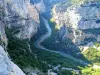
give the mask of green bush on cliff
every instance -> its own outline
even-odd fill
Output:
[[[79,58],[85,60],[85,57],[84,59],[83,55],[80,54],[79,57],[76,53],[80,52],[80,51],[76,45],[72,42],[73,41],[68,38],[66,38],[62,40],[61,39],[59,36],[59,30],[55,29],[55,23],[49,20],[49,24],[52,30],[52,33],[50,37],[45,40],[43,40],[45,41],[41,43],[43,46],[47,48],[47,49],[60,51],[71,55],[78,58],[81,57]]]
[[[73,4],[77,5],[82,3],[86,0],[71,0],[72,4]]]
[[[87,59],[93,63],[99,65],[100,65],[100,51],[94,48],[90,48],[83,53],[86,58]],[[97,45],[98,47],[98,44]]]
[[[24,40],[19,39],[13,36],[12,32],[11,31],[13,30],[6,28],[6,32],[8,40],[8,52],[11,58],[19,67],[23,69],[23,68],[30,67],[31,65],[31,67],[40,69],[42,71],[46,72],[48,68],[49,68],[47,64],[42,62],[43,61],[38,60],[38,58],[36,58],[36,55],[34,53],[30,52],[29,45],[29,40],[28,39]]]
[[[62,71],[58,71],[58,75],[77,75],[75,72],[67,70],[60,70]]]
[[[83,68],[81,71],[81,75],[100,75],[100,69],[94,69],[91,67],[85,67],[87,68]]]
[[[66,58],[58,54],[51,52],[49,52],[44,50],[36,49],[38,48],[34,47],[34,44],[31,40],[31,48],[33,52],[33,53],[37,54],[37,58],[41,61],[44,61],[49,64],[53,66],[56,66],[61,65],[63,67],[69,67],[78,69],[77,65],[78,66],[84,66],[80,64],[81,63],[76,62],[73,60],[69,58]]]
[[[11,58],[18,66],[22,68],[22,69],[26,67],[30,67],[30,66],[34,68],[37,68],[44,72],[47,72],[48,69],[53,67],[49,67],[48,64],[50,64],[54,66],[57,66],[59,64],[62,66],[76,68],[80,65],[81,66],[80,64],[75,62],[71,59],[67,58],[65,58],[57,54],[46,51],[43,51],[34,47],[34,44],[32,40],[30,42],[31,42],[30,45],[31,43],[32,54],[29,49],[29,48],[28,44],[29,45],[29,41],[28,39],[24,40],[19,39],[15,37],[13,37],[13,35],[11,31],[12,30],[6,29],[6,33],[8,38],[8,52]]]

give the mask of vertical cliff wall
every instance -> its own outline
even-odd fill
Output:
[[[25,75],[18,66],[13,63],[8,56],[6,49],[7,45],[8,41],[7,43],[7,38],[5,32],[6,32],[5,29],[9,29],[12,30],[13,35],[10,36],[15,36],[19,38],[20,39],[30,39],[32,35],[34,35],[37,31],[37,29],[39,25],[39,14],[35,6],[30,3],[30,0],[0,0],[0,64],[1,62],[0,67],[0,75]]]
[[[71,0],[65,0],[67,1],[60,3],[62,4],[58,4],[54,6],[52,12],[53,10],[53,18],[57,25],[58,29],[64,25],[66,25],[68,31],[70,27],[72,31],[71,34],[70,31],[68,35],[67,33],[67,37],[72,38],[74,42],[79,42],[80,44],[80,41],[84,41],[86,37],[87,38],[91,38],[97,40],[99,37],[99,33],[98,35],[99,30],[98,30],[100,27],[100,1],[96,0],[91,1],[87,0],[88,1],[83,0],[83,2],[79,1],[72,0],[72,3]],[[73,37],[71,36],[70,35],[70,34],[73,35]],[[95,31],[96,30],[98,31]]]
[[[37,30],[37,28],[39,24],[39,15],[35,7],[33,5],[32,6],[28,0],[5,0],[3,1],[4,5],[4,6],[1,8],[5,10],[3,11],[5,15],[4,16],[4,21],[6,26],[10,28],[15,28],[20,31],[19,32],[19,33],[16,34],[18,37],[24,39],[22,38],[26,39],[24,38],[30,38],[32,34],[34,34]]]

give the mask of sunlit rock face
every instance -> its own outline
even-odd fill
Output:
[[[9,59],[7,54],[2,47],[1,45],[0,47],[0,75],[25,75],[22,70]]]
[[[71,2],[67,0],[66,2],[63,2],[60,4],[55,5],[52,10],[53,17],[52,17],[56,23],[59,30],[63,25],[66,25],[68,31],[70,27],[71,31],[70,33],[70,30],[66,37],[69,38],[71,38],[75,44],[77,42],[79,44],[85,40],[86,39],[90,40],[89,39],[90,37],[93,41],[93,38],[96,42],[98,40],[99,36],[98,31],[99,33],[99,29],[96,31],[95,32],[96,28],[100,28],[100,1],[90,1],[81,3],[78,5],[71,4]]]
[[[7,38],[5,32],[6,32],[5,29],[6,28],[12,29],[14,31],[11,33],[14,33],[12,36],[15,36],[21,39],[30,39],[32,35],[34,35],[37,31],[37,27],[38,27],[40,22],[39,19],[39,14],[35,6],[30,3],[30,0],[0,0],[0,75],[25,75],[22,70],[9,59],[7,52],[5,52],[7,45],[8,41],[7,43]],[[19,32],[15,33],[14,32],[18,31]]]
[[[79,24],[79,29],[84,29],[95,28],[99,28],[100,26],[100,2],[96,3],[98,2],[89,2],[91,3],[87,3],[82,5],[81,6],[78,10],[78,12],[80,15],[81,17],[82,15],[81,21],[80,19],[78,26]]]
[[[34,5],[30,4],[30,1],[28,0],[1,0],[0,3],[1,6],[0,7],[1,12],[0,13],[4,15],[2,19],[5,24],[3,24],[10,28],[15,28],[16,31],[16,29],[19,30],[19,33],[16,34],[17,37],[24,39],[29,38],[36,33],[38,25],[39,25],[39,15]]]
[[[53,17],[55,20],[57,24],[58,25],[62,25],[66,24],[66,25],[75,29],[86,29],[95,28],[99,28],[100,26],[100,2],[96,2],[95,1],[91,2],[85,3],[79,6],[72,5],[68,2],[65,3],[65,5],[59,5],[61,6],[57,5],[53,8],[53,16],[55,17]]]

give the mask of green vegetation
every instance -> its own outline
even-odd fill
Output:
[[[82,54],[78,55],[77,56],[78,51],[79,53],[80,51],[76,45],[69,39],[67,38],[63,40],[61,40],[61,38],[59,36],[59,31],[55,29],[55,23],[50,21],[49,20],[49,24],[52,30],[52,34],[51,37],[48,38],[43,42],[41,44],[48,49],[53,50],[61,51],[62,52],[67,53],[73,56],[81,59],[86,60],[83,56]]]
[[[100,69],[94,69],[91,67],[85,67],[87,68],[83,68],[81,71],[81,75],[100,75]]]
[[[44,72],[46,72],[48,68],[49,68],[47,64],[42,62],[43,61],[38,60],[38,58],[36,58],[36,55],[30,51],[29,46],[29,42],[28,44],[29,40],[28,39],[24,40],[19,39],[15,37],[13,37],[13,35],[11,31],[13,30],[6,28],[6,32],[8,39],[8,52],[11,58],[19,67],[23,69],[23,68],[30,67],[30,66],[34,68],[38,68],[40,70]]]
[[[30,52],[29,48],[28,44],[29,46],[29,41],[28,39],[24,40],[21,40],[15,37],[13,37],[13,35],[11,31],[14,31],[12,30],[11,30],[7,28],[6,27],[6,32],[8,39],[8,52],[11,58],[18,66],[22,68],[22,69],[26,67],[30,67],[30,66],[34,68],[37,68],[44,72],[47,72],[48,69],[52,69],[54,65],[55,66],[61,65],[61,67],[68,67],[76,69],[81,69],[77,66],[81,66],[81,67],[83,66],[78,63],[68,58],[63,57],[58,54],[42,50],[38,49],[35,46],[34,48],[34,44],[33,39],[34,41],[33,37],[30,42],[32,52]],[[100,56],[100,52],[94,49],[92,51],[92,47],[90,50],[86,50],[91,52],[85,52],[84,55],[87,55],[85,57],[92,62],[95,63],[95,62],[98,63],[100,62],[99,60]],[[98,75],[100,72],[98,69],[94,69],[90,68],[86,67],[88,68],[82,68],[81,75]],[[58,73],[57,71],[58,75],[75,75],[77,74],[72,71],[62,70],[61,69]],[[99,43],[95,43],[97,47],[100,45]],[[53,66],[48,66],[51,65]]]
[[[84,66],[82,65],[79,63],[78,63],[71,59],[67,58],[64,57],[58,54],[50,52],[43,50],[38,49],[34,47],[34,43],[31,41],[35,39],[31,39],[30,44],[31,44],[31,48],[33,52],[33,53],[37,54],[37,58],[42,61],[44,61],[51,65],[56,66],[61,65],[63,67],[69,67],[77,69],[79,68],[76,66]]]
[[[100,47],[100,43],[96,43],[98,42],[94,43],[94,44],[96,47]]]
[[[51,18],[50,21],[51,22],[53,23],[55,21],[54,18]]]
[[[0,45],[2,45],[1,34],[0,32]]]
[[[73,71],[64,70],[60,70],[58,73],[58,75],[79,75],[77,74]]]
[[[28,44],[29,46],[29,41],[28,39],[24,40],[19,39],[13,36],[13,34],[12,34],[13,32],[10,32],[13,30],[6,28],[6,32],[8,40],[8,52],[12,60],[15,63],[21,68],[22,68],[22,69],[26,67],[30,67],[30,66],[34,68],[37,68],[44,72],[48,72],[46,71],[50,68],[54,68],[52,66],[59,66],[58,65],[58,64],[62,66],[63,67],[69,67],[77,69],[79,68],[76,66],[83,66],[78,63],[68,58],[65,58],[61,56],[58,54],[53,53],[46,51],[41,50],[34,47],[33,38],[30,42],[30,46],[31,44],[32,53],[30,50]],[[48,65],[48,64],[53,65],[51,66]]]
[[[100,51],[94,48],[90,48],[83,53],[86,58],[87,59],[93,63],[94,64],[100,65]],[[100,47],[100,44],[99,43],[95,43],[96,47]]]
[[[80,4],[84,3],[85,0],[71,0],[72,4],[76,5],[80,5]]]
[[[73,55],[73,56],[77,56],[78,55],[74,54],[79,52],[78,48],[74,45],[70,39],[64,39],[63,41],[59,41],[59,37],[56,38],[56,35],[54,35],[44,41],[42,44],[44,46],[49,49],[54,50],[60,51],[63,52]],[[58,42],[55,41],[58,40]],[[48,43],[48,44],[47,45],[47,43]]]

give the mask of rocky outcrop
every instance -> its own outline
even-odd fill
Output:
[[[62,41],[65,37],[66,38],[68,31],[65,25],[61,27],[59,31],[59,37]]]
[[[9,59],[7,54],[2,47],[1,45],[0,48],[0,75],[25,75],[20,68],[16,65]]]
[[[19,67],[12,62],[8,56],[9,54],[6,53],[8,52],[5,52],[7,45],[8,41],[7,43],[7,38],[5,33],[6,31],[5,32],[6,27],[7,29],[11,29],[13,34],[12,36],[15,36],[21,39],[30,39],[32,35],[34,35],[37,31],[37,27],[38,27],[40,22],[39,19],[39,14],[36,8],[36,6],[30,3],[30,0],[0,0],[0,75],[25,75]]]
[[[89,3],[83,4],[78,10],[79,15],[80,13],[81,18],[78,25],[79,27],[79,29],[83,29],[96,28],[100,28],[100,2],[96,2],[94,1]]]
[[[53,7],[53,18],[57,25],[58,29],[64,25],[66,25],[67,29],[69,33],[68,32],[67,37],[72,39],[74,43],[78,42],[77,43],[83,42],[83,41],[88,38],[92,38],[98,40],[99,36],[99,34],[96,34],[100,31],[96,31],[96,32],[94,31],[100,28],[100,1],[94,1],[82,2],[82,3],[80,2],[77,6],[76,4],[72,4],[70,1],[66,0],[66,2],[62,2],[61,4],[58,4]]]
[[[29,0],[1,0],[0,3],[1,7],[0,5],[1,15],[3,15],[2,21],[1,21],[2,23],[0,24],[3,24],[8,27],[14,29],[12,28],[16,28],[18,32],[16,35],[18,37],[24,39],[29,38],[35,33],[36,33],[38,25],[39,25],[39,15],[34,5],[30,4]]]
[[[54,6],[53,11],[53,17],[54,15],[53,19],[54,18],[56,23],[58,24],[56,25],[62,25],[66,24],[68,26],[66,27],[71,27],[75,29],[77,28],[78,29],[86,29],[95,28],[99,28],[100,26],[100,12],[99,14],[100,10],[99,11],[100,7],[100,2],[92,1],[88,2],[87,2],[77,6],[78,5],[71,5],[71,3],[70,2],[66,2],[65,5],[58,5]]]

